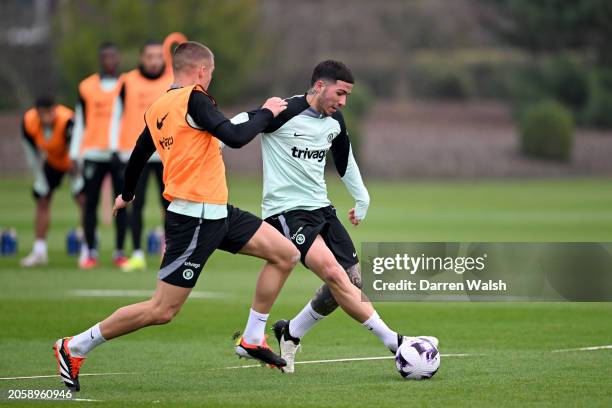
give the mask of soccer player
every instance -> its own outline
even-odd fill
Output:
[[[72,165],[68,153],[73,124],[73,111],[65,106],[55,103],[51,97],[41,97],[35,102],[35,107],[30,109],[24,114],[22,126],[23,134],[23,140],[27,158],[33,170],[35,177],[33,189],[33,194],[36,201],[35,224],[35,241],[31,253],[21,260],[21,266],[28,267],[48,264],[48,255],[46,239],[50,220],[50,207],[52,195],[61,182],[66,173],[72,173],[72,192],[79,205],[79,194],[82,189],[83,180],[72,171]]]
[[[117,143],[113,143],[113,150],[118,150],[121,161],[126,163],[144,124],[144,115],[148,107],[169,88],[172,82],[171,53],[171,47],[176,42],[181,43],[187,41],[186,37],[180,33],[172,33],[165,39],[163,43],[152,41],[145,43],[140,55],[140,62],[139,67],[123,75],[123,85],[116,103],[123,109],[119,139]],[[128,227],[132,232],[133,254],[121,268],[125,272],[143,270],[147,267],[142,246],[143,212],[145,203],[148,179],[151,173],[155,177],[159,190],[159,197],[164,215],[169,203],[162,195],[164,187],[162,178],[163,168],[159,155],[155,152],[148,161],[138,182],[135,192],[135,197],[129,217]]]
[[[263,218],[290,239],[300,251],[302,263],[325,282],[312,299],[292,320],[278,320],[273,327],[281,349],[281,356],[288,362],[283,371],[290,373],[294,371],[295,354],[304,335],[319,321],[330,314],[340,305],[344,311],[375,334],[390,351],[394,352],[406,338],[390,329],[376,312],[369,301],[362,301],[360,268],[356,251],[350,236],[337,217],[335,209],[328,198],[324,174],[326,154],[331,150],[337,171],[357,205],[348,212],[349,222],[357,227],[366,216],[370,198],[353,155],[345,122],[341,113],[353,88],[354,78],[349,68],[341,62],[328,60],[317,65],[312,75],[310,91],[288,99],[288,107],[264,131],[262,137],[263,179]],[[235,121],[246,120],[253,113],[244,113],[237,116]],[[439,341],[433,337],[422,337],[436,345]]]
[[[153,103],[145,115],[146,125],[127,164],[125,188],[115,201],[114,211],[125,208],[133,198],[136,183],[146,162],[156,149],[164,166],[164,195],[170,202],[166,218],[166,249],[158,275],[157,288],[150,300],[120,308],[106,319],[78,335],[57,340],[54,349],[60,375],[66,386],[76,390],[80,388],[78,374],[86,355],[95,347],[106,341],[150,325],[168,323],[178,312],[193,288],[208,258],[216,249],[258,257],[266,260],[258,279],[254,298],[244,333],[240,339],[237,352],[243,357],[252,358],[280,368],[287,363],[272,351],[265,340],[264,330],[271,307],[290,272],[299,260],[299,253],[293,245],[271,226],[252,214],[229,205],[224,165],[219,141],[232,148],[238,148],[249,142],[267,126],[271,120],[286,108],[286,102],[279,98],[271,98],[245,123],[234,125],[218,110],[215,101],[207,92],[214,68],[214,56],[208,48],[198,42],[184,42],[176,48],[173,61],[174,83],[169,91]]]
[[[118,71],[120,55],[117,46],[111,43],[105,43],[100,46],[99,54],[100,62],[100,73],[96,73],[83,80],[79,85],[79,101],[76,107],[74,130],[70,148],[70,158],[81,166],[85,184],[85,210],[83,225],[85,240],[78,266],[83,269],[89,269],[97,266],[98,255],[96,238],[97,210],[102,184],[106,175],[110,173],[115,194],[119,194],[122,188],[125,165],[113,151],[111,146],[112,140],[117,138],[122,111],[116,106],[115,101],[121,89],[121,82]],[[125,210],[120,210],[115,221],[116,237],[113,261],[118,267],[128,261],[123,252],[126,230],[126,217]]]

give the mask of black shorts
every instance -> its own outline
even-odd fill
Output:
[[[333,254],[340,265],[346,270],[359,262],[354,245],[348,233],[338,218],[334,206],[329,206],[314,210],[294,210],[266,218],[266,221],[286,236],[300,251],[302,263],[306,266],[305,259],[308,252],[317,235],[321,235],[324,241]]]
[[[66,172],[58,170],[52,167],[45,160],[43,167],[43,173],[47,183],[48,189],[47,194],[42,194],[33,189],[33,195],[35,199],[50,198],[55,190],[58,188]]]
[[[193,288],[206,262],[215,249],[219,249],[233,253],[239,252],[261,226],[262,220],[249,212],[243,211],[228,204],[228,217],[217,220],[209,220],[187,216],[168,211],[165,224],[166,250],[162,260],[158,276],[162,281],[179,287]]]

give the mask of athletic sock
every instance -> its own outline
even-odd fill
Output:
[[[124,257],[124,251],[120,249],[116,249],[113,251],[112,258],[114,260],[118,258],[123,257]]]
[[[263,314],[256,311],[251,308],[250,311],[249,316],[245,330],[243,336],[244,341],[249,344],[257,345],[261,345],[265,338],[265,328],[266,324],[269,314]]]
[[[106,341],[106,339],[102,336],[99,323],[84,332],[75,336],[69,341],[68,346],[71,355],[78,357],[83,357],[94,348]]]
[[[144,253],[142,249],[134,249],[133,252],[132,256],[135,258],[144,258]]]
[[[289,325],[289,334],[293,337],[300,339],[319,321],[323,319],[325,316],[318,313],[312,308],[310,300],[306,305],[294,318],[290,320]]]
[[[89,256],[89,249],[86,243],[83,242],[81,245],[81,249],[79,257],[79,262],[82,262],[86,260]]]
[[[48,254],[47,253],[47,247],[46,240],[42,239],[36,239],[33,246],[33,252],[37,254],[44,255]]]
[[[98,250],[95,248],[90,248],[88,252],[88,256],[91,258],[96,259],[98,258]]]
[[[386,347],[395,352],[398,347],[397,333],[391,330],[386,324],[380,317],[377,312],[374,312],[372,316],[367,320],[363,324],[367,329],[371,331],[383,342]]]

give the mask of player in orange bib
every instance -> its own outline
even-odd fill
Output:
[[[83,80],[79,85],[79,102],[75,110],[75,124],[70,150],[70,156],[81,168],[85,183],[84,192],[86,197],[83,224],[86,241],[79,260],[79,268],[88,269],[97,266],[98,256],[96,237],[97,217],[97,208],[104,179],[110,174],[114,190],[117,195],[123,187],[123,176],[125,167],[114,150],[121,120],[122,110],[115,102],[121,88],[122,79],[118,72],[120,55],[117,46],[111,43],[103,43],[100,48],[100,73],[93,74]],[[126,213],[122,210],[115,219],[115,250],[113,254],[113,261],[118,267],[128,261],[123,252],[126,229]]]
[[[144,114],[151,104],[168,90],[173,81],[171,48],[174,43],[181,43],[188,40],[182,33],[171,33],[163,42],[149,41],[144,45],[140,55],[140,64],[137,68],[123,75],[123,84],[117,103],[123,106],[123,112],[118,142],[114,150],[118,150],[121,160],[126,163],[134,147],[138,136],[145,124],[144,119]],[[147,163],[138,182],[135,192],[135,198],[129,215],[128,230],[132,232],[133,252],[129,260],[120,268],[126,272],[145,270],[146,262],[142,248],[143,214],[149,177],[152,174],[156,180],[159,191],[159,197],[164,216],[169,202],[163,196],[163,167],[159,155],[155,152]]]
[[[279,98],[271,98],[245,122],[235,125],[219,111],[214,100],[207,92],[214,68],[214,56],[208,48],[199,43],[190,41],[178,45],[173,58],[174,82],[172,88],[155,102],[145,114],[146,125],[137,142],[127,166],[123,193],[116,198],[114,210],[124,209],[133,198],[136,184],[144,165],[154,151],[158,152],[164,166],[164,195],[170,202],[166,219],[166,249],[158,275],[156,291],[150,300],[121,308],[104,320],[78,335],[57,340],[54,346],[60,376],[65,385],[76,390],[80,388],[78,373],[87,353],[104,342],[150,325],[169,323],[178,312],[191,292],[208,258],[216,249],[258,257],[267,260],[260,273],[245,330],[236,345],[236,352],[240,357],[253,358],[279,368],[284,367],[287,363],[271,350],[265,339],[264,332],[270,309],[290,272],[299,259],[299,252],[281,233],[254,215],[228,204],[228,193],[223,159],[221,153],[221,142],[230,147],[237,148],[246,144],[267,127],[273,118],[286,109],[286,102]]]
[[[35,241],[31,253],[20,261],[21,266],[28,267],[47,264],[48,256],[46,238],[50,221],[50,205],[53,192],[60,184],[65,174],[72,172],[72,191],[78,203],[79,195],[83,186],[82,178],[78,177],[72,170],[72,164],[69,158],[68,152],[73,125],[73,111],[65,106],[55,103],[52,98],[42,97],[37,100],[34,108],[29,109],[24,115],[22,127],[23,131],[23,139],[27,158],[34,172],[35,179],[33,189],[33,194],[36,201],[35,230]]]

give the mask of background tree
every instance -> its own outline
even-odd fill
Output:
[[[211,48],[215,54],[216,71],[211,87],[211,93],[221,102],[230,102],[236,99],[248,74],[261,59],[266,44],[258,28],[259,14],[258,3],[247,0],[235,0],[224,2],[200,0],[151,0],[147,1],[93,0],[85,2],[74,0],[61,1],[54,28],[54,40],[58,55],[58,70],[65,85],[63,89],[75,90],[73,95],[67,95],[72,103],[76,97],[76,89],[79,81],[98,69],[97,52],[99,44],[104,41],[112,41],[118,44],[122,53],[122,70],[129,70],[137,65],[138,54],[143,43],[151,38],[161,40],[171,31],[181,31],[191,39],[202,42]]]
[[[483,7],[481,11],[483,24],[497,36],[502,43],[528,51],[534,58],[529,64],[516,72],[511,87],[515,111],[520,114],[529,104],[552,98],[562,103],[571,110],[579,123],[590,126],[612,127],[612,48],[609,44],[612,39],[612,2],[608,0],[543,0],[539,1],[521,0],[479,0]]]
[[[494,31],[503,42],[529,50],[535,53],[574,51],[591,57],[594,63],[612,66],[612,48],[608,45],[612,37],[612,3],[608,0],[542,0],[538,1],[524,0],[481,0],[482,5],[486,7],[482,12],[483,20],[490,30]]]

